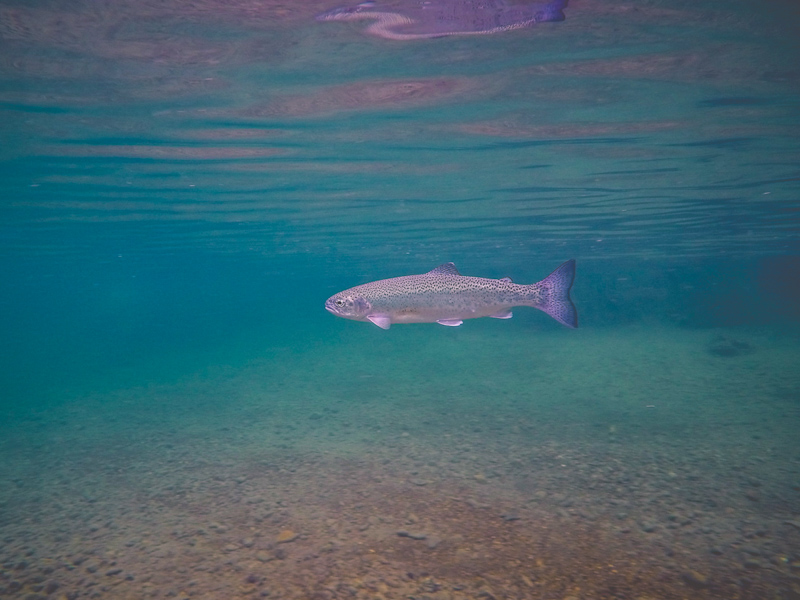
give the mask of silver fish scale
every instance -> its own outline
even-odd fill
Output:
[[[426,274],[400,277],[363,284],[352,289],[353,293],[361,294],[375,309],[398,310],[408,307],[449,307],[473,310],[480,306],[494,306],[501,305],[512,306],[532,302],[530,288],[510,282],[482,278],[450,275]]]

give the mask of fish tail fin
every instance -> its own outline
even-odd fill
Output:
[[[578,324],[577,311],[570,297],[570,292],[575,276],[576,261],[572,259],[562,264],[547,277],[539,282],[531,285],[534,299],[532,306],[541,310],[563,324],[571,328],[577,328]]]

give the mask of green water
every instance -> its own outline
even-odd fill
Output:
[[[565,9],[566,20],[499,35],[396,42],[367,35],[364,23],[319,23],[313,17],[332,3],[220,2],[0,2],[0,215],[0,596],[12,598],[554,598],[701,598],[794,599],[800,595],[800,447],[798,440],[800,333],[800,144],[798,12],[793,4],[665,0],[632,4],[577,0]],[[581,327],[570,331],[539,311],[519,307],[511,320],[467,320],[462,326],[398,325],[387,331],[326,313],[324,299],[341,290],[376,279],[421,273],[452,260],[462,274],[533,283],[571,257],[578,262],[573,292]]]

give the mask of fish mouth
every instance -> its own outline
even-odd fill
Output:
[[[328,299],[325,303],[325,309],[329,312],[333,314],[336,314],[336,312],[331,301],[329,300]]]

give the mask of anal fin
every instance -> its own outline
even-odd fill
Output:
[[[460,326],[463,322],[462,320],[454,319],[442,319],[435,321],[438,323],[445,326],[455,327],[456,326]]]
[[[499,312],[489,316],[492,318],[503,319],[509,319],[513,317],[513,314],[511,310],[505,310]]]

